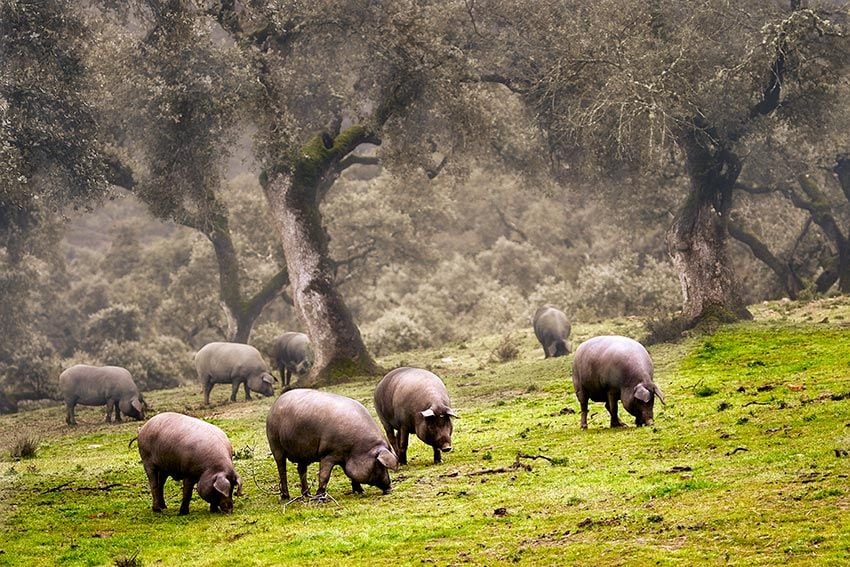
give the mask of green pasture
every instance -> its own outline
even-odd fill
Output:
[[[667,404],[656,408],[655,427],[610,430],[603,404],[592,404],[588,431],[581,431],[569,370],[572,357],[544,360],[530,329],[515,332],[521,354],[509,362],[497,362],[492,352],[503,337],[494,336],[429,351],[403,353],[382,359],[383,366],[414,365],[431,368],[447,382],[457,413],[453,450],[440,465],[431,464],[431,449],[412,438],[409,463],[393,475],[394,491],[386,496],[368,486],[364,495],[354,495],[341,469],[335,469],[328,490],[334,500],[323,505],[298,500],[282,505],[275,493],[276,469],[265,439],[264,420],[273,398],[226,404],[228,386],[213,389],[214,407],[204,409],[199,386],[147,393],[153,411],[177,410],[207,419],[228,433],[237,454],[235,465],[245,482],[245,496],[236,500],[232,515],[212,514],[196,495],[189,516],[179,517],[179,484],[170,480],[166,493],[169,510],[155,515],[136,447],[126,447],[139,428],[137,421],[107,426],[101,408],[80,408],[77,428],[66,427],[61,405],[0,417],[0,565],[443,565],[566,565],[681,565],[704,564],[765,565],[850,565],[850,303],[839,299],[809,303],[779,302],[754,306],[755,320],[650,348]],[[642,337],[642,321],[626,319],[574,325],[573,347],[594,334],[613,333]],[[332,388],[372,408],[371,395],[376,380],[370,379]],[[14,461],[9,450],[24,437],[37,437],[40,445],[34,457]],[[290,467],[291,492],[297,494],[297,473]],[[317,465],[309,473],[314,486]]]

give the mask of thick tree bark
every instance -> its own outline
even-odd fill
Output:
[[[355,127],[337,136],[329,149],[327,138],[316,136],[303,146],[290,170],[278,170],[265,174],[263,187],[285,251],[295,307],[304,323],[315,353],[315,363],[305,382],[311,386],[339,382],[356,375],[375,375],[382,372],[370,355],[348,309],[334,284],[332,263],[328,257],[327,238],[322,223],[319,207],[323,182],[336,163],[369,136],[365,131],[355,131]]]
[[[697,122],[680,134],[677,140],[686,157],[686,168],[690,183],[688,198],[667,233],[668,249],[673,262],[679,273],[683,296],[683,315],[694,325],[706,320],[730,321],[751,317],[738,294],[728,256],[726,243],[728,214],[731,204],[732,189],[740,171],[740,164],[736,155],[726,147],[720,145]]]

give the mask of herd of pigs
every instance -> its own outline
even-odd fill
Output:
[[[270,409],[266,423],[267,439],[279,473],[281,500],[289,501],[285,461],[296,463],[302,496],[310,497],[307,475],[308,464],[320,462],[316,500],[327,499],[326,489],[333,466],[341,466],[355,493],[362,493],[364,483],[387,492],[392,488],[389,471],[407,463],[408,437],[412,433],[433,449],[434,463],[442,462],[442,453],[452,450],[453,413],[447,388],[438,376],[424,369],[404,367],[394,369],[380,380],[374,392],[375,409],[387,437],[360,402],[337,394],[290,386],[291,375],[303,375],[312,367],[313,357],[307,335],[288,331],[276,339],[271,352],[285,388]],[[200,419],[173,412],[162,412],[149,419],[138,431],[138,448],[151,490],[154,513],[167,508],[162,489],[168,477],[182,481],[181,515],[188,513],[194,486],[213,511],[232,512],[234,492],[240,496],[242,483],[233,466],[233,450],[227,435],[219,428]],[[653,365],[647,350],[639,343],[624,336],[597,336],[582,343],[575,352],[571,376],[581,411],[581,428],[587,428],[588,401],[604,402],[613,428],[623,425],[618,416],[618,400],[639,426],[652,424],[655,396],[663,402],[663,393],[653,381]],[[66,406],[66,424],[75,425],[75,405],[106,406],[106,422],[121,421],[121,415],[144,421],[145,402],[126,368],[76,365],[62,372],[59,379]],[[272,397],[275,381],[258,349],[245,344],[216,342],[205,345],[195,354],[195,363],[207,406],[213,384],[232,384],[231,401],[235,401],[241,384],[249,401],[252,391]],[[565,314],[552,305],[543,305],[533,316],[534,333],[543,347],[546,358],[568,355],[571,326]]]

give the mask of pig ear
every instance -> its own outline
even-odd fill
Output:
[[[658,384],[653,383],[652,385],[653,391],[654,391],[656,395],[662,403],[662,404],[666,405],[664,399],[662,390],[656,385]]]
[[[429,409],[420,412],[420,414],[424,417],[433,417],[435,414],[433,410],[429,408]]]
[[[377,460],[386,467],[394,471],[398,470],[398,461],[396,455],[390,451],[386,449],[381,449],[377,456]]]
[[[237,473],[236,477],[237,485],[237,490],[235,494],[237,496],[243,496],[243,492],[242,490],[243,484],[241,476],[240,477]]]
[[[229,496],[230,494],[231,486],[230,482],[227,478],[222,475],[217,475],[213,485],[216,491],[220,493],[225,496]]]
[[[262,381],[271,384],[273,384],[274,380],[273,376],[265,372],[262,376]]]
[[[143,410],[143,407],[141,402],[137,398],[133,398],[131,402],[131,407],[133,407],[137,412],[141,414]]]
[[[450,408],[448,408],[445,413],[450,416],[454,418],[459,418],[459,416]]]
[[[638,384],[634,390],[634,396],[638,399],[646,403],[650,402],[651,396],[651,392],[645,387],[641,384]]]

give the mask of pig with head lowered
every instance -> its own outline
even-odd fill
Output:
[[[632,339],[621,336],[597,336],[581,344],[576,351],[573,362],[572,377],[574,387],[581,409],[581,429],[587,429],[588,401],[605,402],[605,406],[609,413],[611,427],[619,427],[623,425],[617,415],[617,404],[620,399],[625,409],[636,418],[636,426],[653,425],[653,406],[656,395],[663,403],[663,393],[653,381],[653,365],[650,357],[644,346]]]
[[[444,384],[438,376],[426,370],[418,368],[402,367],[390,371],[379,383],[374,394],[375,408],[401,464],[406,464],[409,433],[413,432],[424,442],[433,448],[434,463],[441,463],[441,453],[451,451],[452,447],[451,437],[453,429],[452,418],[457,417],[451,408],[449,396]]]
[[[138,448],[149,483],[153,500],[152,509],[155,513],[167,508],[163,494],[163,486],[169,476],[176,480],[182,480],[182,500],[179,513],[184,515],[189,513],[189,504],[195,484],[202,499],[209,503],[211,512],[219,511],[228,513],[232,511],[234,488],[237,496],[241,495],[241,479],[234,469],[232,458],[232,446],[226,435],[220,428],[199,419],[178,413],[166,412],[154,416],[140,429],[138,437]]]
[[[76,426],[75,409],[76,404],[93,406],[106,405],[106,421],[111,423],[113,410],[117,422],[121,421],[121,414],[139,420],[144,420],[144,401],[128,370],[115,366],[105,366],[101,367],[79,364],[62,371],[59,377],[60,388],[66,405],[66,424]]]
[[[301,376],[310,370],[314,362],[315,357],[307,335],[299,332],[286,332],[276,338],[272,348],[272,359],[279,370],[284,387],[290,386],[292,373]]]
[[[202,347],[195,355],[195,364],[198,376],[203,386],[205,405],[209,405],[209,395],[214,384],[221,383],[228,383],[232,385],[232,390],[230,400],[235,403],[238,389],[240,384],[244,385],[245,395],[245,400],[251,400],[250,392],[254,391],[266,396],[272,396],[274,392],[273,383],[275,379],[268,371],[268,367],[259,351],[252,346],[246,344],[223,342],[213,342]]]
[[[565,314],[550,303],[538,308],[533,317],[533,329],[538,340],[544,348],[545,358],[565,356],[570,353],[570,346],[568,340],[571,330],[571,326]]]
[[[308,464],[320,462],[316,499],[324,499],[332,468],[339,464],[351,481],[354,493],[363,493],[363,483],[379,488],[386,494],[392,489],[388,469],[397,470],[398,459],[364,405],[348,397],[310,389],[292,389],[279,396],[268,414],[266,428],[269,445],[278,469],[282,502],[289,499],[286,471],[286,459],[297,464],[302,496],[310,496],[306,475]]]

